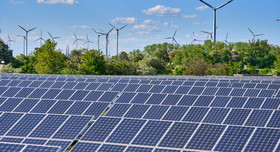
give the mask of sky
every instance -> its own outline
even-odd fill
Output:
[[[203,30],[211,32],[213,29],[213,10],[206,6],[198,0],[96,0],[0,0],[0,27],[1,31],[0,38],[7,42],[9,37],[17,42],[9,43],[15,57],[23,52],[23,38],[16,36],[25,34],[25,32],[17,26],[20,25],[28,30],[37,27],[34,31],[29,33],[28,42],[28,52],[34,51],[34,48],[40,46],[40,42],[35,40],[39,38],[42,29],[43,39],[49,39],[48,31],[54,37],[59,36],[57,47],[64,53],[68,44],[70,51],[76,49],[76,45],[72,45],[75,40],[74,33],[83,41],[78,41],[78,48],[87,48],[86,41],[86,35],[88,35],[90,41],[95,42],[89,44],[89,49],[97,49],[97,36],[91,29],[93,28],[98,31],[102,30],[106,32],[113,28],[108,24],[110,23],[119,28],[127,24],[125,28],[120,31],[119,40],[119,51],[129,52],[136,49],[143,50],[145,46],[155,44],[167,42],[172,43],[171,39],[164,39],[171,36],[177,31],[175,38],[179,44],[190,44],[194,38],[193,33],[196,39],[205,40],[208,35],[201,32]],[[276,0],[234,0],[233,2],[217,11],[217,41],[225,41],[228,32],[228,42],[247,42],[252,39],[252,35],[247,28],[249,28],[256,34],[265,34],[257,38],[261,39],[268,40],[270,44],[279,45],[280,31],[280,22],[275,21],[280,18],[280,10],[279,12],[280,1]],[[116,32],[115,30],[110,33],[109,50],[111,56],[116,54]],[[229,0],[203,0],[216,8]],[[101,51],[105,52],[105,37],[100,37],[100,47]]]

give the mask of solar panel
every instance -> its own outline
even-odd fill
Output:
[[[100,98],[98,101],[109,102],[113,101],[113,100],[118,94],[118,92],[105,92]]]
[[[4,97],[14,97],[16,93],[17,94],[19,91],[20,90],[22,89],[20,88],[11,88],[7,89],[7,91],[3,94],[1,95]]]
[[[125,115],[124,117],[133,118],[139,118],[143,117],[143,116],[149,108],[151,106],[147,105],[135,105],[137,104],[133,105]]]
[[[244,106],[244,108],[257,108],[257,109],[261,107],[262,103],[264,102],[264,98],[249,98]]]
[[[63,151],[64,151],[70,146],[71,142],[72,141],[63,141],[49,140],[46,144],[46,145],[55,146],[62,147],[58,150]]]
[[[112,91],[119,91],[120,92],[124,90],[127,85],[128,84],[116,84],[112,89]]]
[[[186,94],[190,91],[191,87],[184,86],[181,86],[176,90],[175,94]]]
[[[58,96],[57,95],[56,99],[64,99],[65,100],[70,98],[70,96],[72,96],[74,94],[75,90],[62,90]]]
[[[170,93],[170,94],[175,92],[177,90],[178,86],[166,86],[162,92],[163,93]]]
[[[34,90],[28,97],[29,98],[40,98],[49,90],[47,89],[40,89],[38,88]]]
[[[245,92],[244,96],[251,97],[257,97],[260,91],[260,90],[253,89],[249,89]]]
[[[222,97],[216,96],[212,102],[210,106],[213,107],[225,107],[228,103],[231,98],[232,97]]]
[[[84,152],[93,151],[97,151],[98,147],[99,149],[100,144],[94,143],[78,142],[71,150],[71,152]]]
[[[145,103],[148,98],[149,98],[151,94],[142,93],[138,93],[133,99],[133,101],[132,99],[130,103]]]
[[[78,90],[71,96],[70,100],[80,100],[84,99],[89,92],[90,91],[86,91]]]
[[[42,98],[45,99],[54,99],[61,91],[62,90],[55,89],[51,89],[47,91]]]
[[[48,110],[54,105],[56,101],[54,100],[42,100],[30,111],[33,113],[47,113]]]
[[[232,97],[230,101],[227,106],[228,107],[236,108],[240,108],[243,107],[243,106],[247,100],[249,98],[239,97]]]
[[[78,115],[82,115],[82,114],[85,110],[86,109],[88,108],[91,103],[92,102],[85,102],[77,101],[73,103],[71,107],[67,110],[66,114]]]
[[[204,88],[205,87],[192,87],[192,88],[189,92],[188,94],[199,95],[203,92]]]
[[[199,96],[197,96],[186,95],[182,97],[178,104],[178,105],[182,105],[189,106],[193,105],[193,104],[196,100],[198,97]]]
[[[169,109],[165,115],[162,119],[165,120],[167,120],[180,121],[185,114],[186,112],[189,108],[187,107],[181,107],[173,106],[170,108]]]
[[[140,87],[135,91],[138,92],[149,92],[149,91],[152,87],[152,85],[140,85]]]
[[[87,101],[97,101],[104,92],[98,91],[91,91],[86,97],[84,100]]]
[[[4,135],[19,119],[23,116],[23,114],[15,113],[5,113],[1,115],[0,120],[0,125],[1,127],[0,131],[0,135]]]
[[[209,106],[214,97],[215,96],[200,96],[196,101],[194,104],[194,106]]]
[[[23,140],[23,138],[15,138],[3,137],[0,141],[1,142],[14,143],[21,143]]]
[[[219,88],[219,89],[216,94],[218,96],[228,96],[230,93],[232,89],[233,88]]]
[[[21,103],[23,99],[9,98],[0,106],[0,111],[7,111],[9,112],[14,110],[12,109],[14,109]]]
[[[265,126],[267,122],[270,117],[271,113],[272,115],[272,110],[253,110],[245,124],[247,126],[254,126],[263,127]]]
[[[16,151],[14,152],[18,151],[21,151],[24,147],[24,145],[13,144],[7,143],[0,143],[0,147],[2,151]]]
[[[163,101],[166,96],[166,94],[152,94],[150,98],[149,98],[145,104],[159,104]]]
[[[152,93],[161,93],[165,87],[165,86],[158,85],[154,85],[150,90],[149,92]]]
[[[98,150],[100,152],[112,152],[110,151],[119,152],[123,152],[125,150],[126,146],[114,145],[103,144]]]
[[[209,108],[195,107],[194,107],[190,108],[190,109],[183,119],[183,121],[195,122],[199,122],[202,121],[202,120],[206,114],[208,112]]]
[[[81,90],[86,88],[89,83],[84,83],[80,82],[72,89],[80,89]]]
[[[211,108],[207,115],[204,119],[203,122],[207,123],[211,123],[222,124],[223,121],[227,115],[229,111],[229,109],[217,108]]]
[[[94,117],[96,118],[102,114],[107,108],[109,104],[110,103],[95,102],[93,102],[87,109],[83,114],[84,115],[96,116]]]
[[[153,148],[138,147],[129,146],[131,147],[129,147],[124,151],[127,152],[152,152],[153,150]]]
[[[246,109],[232,109],[226,119],[224,123],[225,124],[237,125],[241,125],[244,124],[244,123],[251,111],[252,110]]]
[[[58,101],[48,112],[48,113],[55,114],[61,114],[65,113],[65,112],[73,103],[73,101]]]
[[[22,88],[16,95],[15,97],[17,97],[26,98],[29,94],[30,96],[31,92],[35,89],[33,88]]]
[[[112,108],[110,108],[110,110],[106,113],[106,117],[107,116],[122,117],[128,110],[131,106],[131,104],[114,104]]]
[[[169,106],[162,106],[156,105],[152,105],[149,110],[148,110],[143,118],[148,119],[156,119],[160,120],[169,108]]]
[[[280,99],[277,99],[267,98],[261,107],[263,109],[278,109],[280,103]]]
[[[43,145],[47,142],[47,140],[33,139],[23,139],[25,140],[21,143],[30,144]]]
[[[268,125],[267,123],[267,127],[269,127],[280,128],[280,120],[279,122],[280,115],[280,111],[274,111],[274,112],[271,118],[270,119]]]

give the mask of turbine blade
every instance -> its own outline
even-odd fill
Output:
[[[260,36],[265,34],[258,34],[254,36]]]
[[[202,0],[200,0],[200,1],[209,7],[213,9],[215,8],[211,5],[207,3]]]
[[[19,24],[18,26],[26,32],[27,32],[27,30],[21,26]]]
[[[120,28],[119,30],[121,30],[127,26],[129,24],[126,24],[126,25]]]
[[[53,37],[53,39],[57,39],[61,37],[59,37]]]
[[[113,28],[106,34],[108,34],[115,28]]]
[[[167,39],[172,39],[174,37],[166,37],[168,38],[164,38]]]
[[[193,37],[195,37],[195,33],[193,31]]]
[[[54,38],[52,36],[48,31],[49,36],[52,38]]]
[[[77,38],[73,43],[73,45],[77,42]]]
[[[220,6],[215,9],[219,9],[227,5],[233,1],[234,0],[231,0],[227,2],[228,3],[223,4]]]
[[[177,30],[177,28],[174,33],[173,37],[175,37]]]
[[[174,37],[173,40],[175,41],[178,45],[178,43]]]
[[[117,29],[115,26],[110,23],[108,24],[110,25],[114,28]]]
[[[210,32],[204,31],[200,31],[207,34],[210,34]]]
[[[278,21],[280,21],[280,19],[275,20]]]
[[[253,34],[251,35],[254,35],[253,31],[249,28],[248,27],[249,31]]]
[[[35,27],[27,31],[28,32],[35,30],[37,27]]]
[[[92,28],[93,31],[97,34],[99,33],[96,31],[94,31],[96,30]]]
[[[228,38],[228,34],[227,32],[226,39],[227,41]]]

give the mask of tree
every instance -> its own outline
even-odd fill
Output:
[[[186,68],[183,74],[188,75],[200,75],[198,76],[210,75],[211,73],[211,65],[207,63],[208,62],[204,60],[206,59],[200,58],[192,58],[186,66],[185,66]]]
[[[1,39],[0,42],[0,60],[8,61],[9,62],[13,60],[13,52],[10,48],[9,50],[8,44],[7,46]]]
[[[35,48],[36,52],[35,53],[36,62],[35,65],[35,69],[38,74],[60,74],[62,71],[64,67],[64,62],[66,59],[65,55],[59,51],[56,51],[55,48],[57,44],[55,41],[53,41],[47,40],[46,43],[39,48]]]
[[[66,61],[66,73],[69,74],[78,74],[80,69],[80,65],[82,64],[82,57],[83,51],[81,50],[72,50],[70,55],[68,59]]]
[[[122,61],[128,61],[129,60],[128,55],[126,52],[122,51],[119,56],[119,59]]]
[[[274,62],[274,66],[276,71],[276,75],[278,75],[279,77],[280,73],[280,56],[279,54]]]
[[[97,50],[88,50],[87,52],[86,50],[82,56],[82,63],[80,67],[80,74],[91,75],[100,75],[105,74],[106,70],[106,62],[104,56],[101,51]]]
[[[163,49],[161,49],[157,51],[152,55],[155,57],[164,62],[169,62],[170,59],[169,58],[167,51]]]
[[[35,56],[32,55],[26,56],[22,54],[18,57],[18,61],[19,60],[24,64],[20,66],[21,72],[22,73],[36,74],[37,73],[35,69],[35,63],[36,59]]]

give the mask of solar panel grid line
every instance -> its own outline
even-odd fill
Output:
[[[188,140],[185,144],[183,149],[187,149],[187,146],[188,144],[194,136],[199,128],[200,128],[201,124],[197,124],[199,125],[197,127]]]
[[[57,129],[57,130],[48,138],[53,139],[53,137],[60,129],[61,128],[62,128],[65,123],[69,120],[71,116],[68,116],[64,121]]]
[[[17,125],[16,124],[26,115],[24,114],[10,127],[6,132],[5,132],[3,136],[6,136],[10,130],[12,130],[13,127]],[[3,114],[4,114],[4,113],[3,112]]]
[[[24,99],[22,99],[20,103],[16,106],[15,106],[13,110],[10,111],[13,112],[20,106],[23,101],[24,103]]]
[[[30,131],[28,135],[26,135],[26,137],[30,137],[30,136],[34,130],[36,130],[37,127],[46,119],[48,115],[46,114],[44,118]]]
[[[167,120],[163,120],[163,119],[167,114],[169,110],[170,110],[172,106],[168,106],[168,108],[159,120],[165,121],[169,121]],[[189,110],[188,108],[187,112]]]
[[[0,102],[0,108],[6,101],[10,98],[6,98],[1,104]],[[0,95],[0,97],[1,97],[1,96]]]
[[[216,142],[211,151],[214,151],[218,144],[221,140],[225,133],[229,127],[228,124],[225,129],[223,131],[219,138]]]
[[[266,128],[268,128],[268,125],[274,114],[276,110],[273,110],[265,125],[263,126]]]
[[[250,141],[253,137],[257,129],[255,126],[254,129],[252,133],[244,146],[241,152],[244,152]]]
[[[209,107],[208,111],[206,113],[202,119],[201,119],[200,123],[203,123],[204,120],[207,116],[211,110],[211,107]]]
[[[264,105],[268,99],[269,98],[265,98],[265,99],[260,106],[260,108],[258,109],[262,109]],[[280,107],[280,104],[279,105]]]
[[[132,144],[135,139],[140,133],[150,120],[149,120],[145,121],[145,122],[135,135],[131,140],[129,144],[129,145],[133,145]],[[142,144],[142,146],[143,146],[143,145]]]
[[[230,109],[221,123],[222,124],[224,124],[227,118],[230,114],[232,110],[232,108],[230,108]]]
[[[60,101],[58,100],[52,100],[55,101],[52,105],[53,106],[49,106],[51,107],[44,113],[48,114],[53,107]],[[41,99],[40,101],[42,101]],[[39,103],[38,102],[38,104],[39,104]],[[35,106],[34,107],[35,109]],[[31,111],[32,111],[32,110],[31,109]]]
[[[277,150],[280,145],[280,139],[279,139],[274,149],[273,148],[273,152],[277,152]]]

